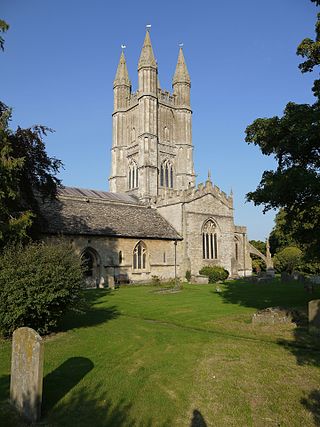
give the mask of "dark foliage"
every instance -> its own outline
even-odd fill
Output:
[[[223,281],[227,279],[229,274],[227,270],[226,271],[223,267],[217,266],[207,266],[202,268],[199,272],[199,273],[208,277],[209,279],[209,283],[215,283],[219,281]]]
[[[247,194],[247,199],[257,205],[264,205],[264,211],[271,209],[283,209],[286,216],[286,231],[292,238],[304,247],[305,255],[311,260],[319,260],[320,232],[320,85],[320,79],[315,79],[313,90],[316,100],[312,105],[289,102],[286,106],[282,117],[258,118],[246,129],[246,142],[258,145],[264,155],[273,155],[277,162],[277,169],[264,171],[259,185],[256,190]],[[297,54],[307,59],[299,66],[302,72],[310,72],[320,65],[320,13],[316,25],[316,40],[304,39],[297,49]],[[320,2],[314,1],[318,7]]]
[[[78,304],[81,300],[82,269],[80,259],[68,244],[59,243],[54,245],[38,244],[32,244],[25,247],[14,247],[6,249],[0,257],[0,330],[4,336],[10,335],[17,327],[28,326],[43,334],[54,330],[63,313],[69,308]]]
[[[51,129],[39,125],[24,129],[18,127],[16,131],[12,131],[8,126],[11,116],[11,111],[7,106],[0,102],[0,173],[1,177],[0,186],[0,248],[8,244],[27,241],[29,237],[38,237],[38,225],[41,218],[39,207],[39,203],[46,198],[55,198],[61,183],[56,175],[62,165],[61,161],[55,158],[51,158],[47,155],[43,139]]]

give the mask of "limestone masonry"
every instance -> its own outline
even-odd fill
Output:
[[[47,235],[62,234],[71,241],[86,262],[88,281],[101,286],[107,284],[110,278],[126,277],[133,281],[150,281],[153,274],[163,279],[173,277],[176,271],[179,277],[184,278],[188,269],[195,277],[204,265],[217,265],[225,267],[233,277],[251,275],[250,245],[247,240],[246,227],[234,225],[233,194],[228,195],[212,184],[210,175],[205,183],[196,186],[193,158],[192,127],[192,112],[190,102],[191,83],[182,48],[180,48],[176,68],[172,82],[173,93],[160,88],[157,65],[151,44],[150,35],[147,30],[138,65],[138,90],[132,93],[125,57],[122,51],[113,85],[114,93],[113,129],[111,173],[109,180],[110,192],[67,188],[61,191],[59,201],[44,208],[44,215],[48,220]]]

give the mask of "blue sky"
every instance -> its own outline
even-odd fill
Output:
[[[128,1],[114,2],[102,0],[53,0],[1,0],[1,17],[9,23],[10,29],[6,36],[5,52],[0,55],[1,83],[1,100],[13,108],[12,127],[44,124],[56,131],[46,139],[49,154],[62,160],[66,167],[60,174],[65,185],[107,190],[110,164],[111,132],[111,116],[113,105],[112,85],[123,42],[127,47],[125,54],[134,91],[137,86],[137,64],[145,33],[145,24],[152,24],[151,37],[154,51],[158,62],[161,87],[170,90],[180,42],[184,42],[184,53],[192,81],[191,98],[193,113],[193,141],[195,148],[195,166],[198,183],[205,180],[210,168],[213,182],[227,193],[233,188],[236,224],[247,225],[250,239],[265,239],[273,227],[274,211],[263,216],[261,208],[245,202],[245,194],[255,189],[263,171],[274,167],[273,159],[262,156],[258,148],[245,144],[244,129],[256,118],[280,115],[288,101],[313,103],[311,90],[313,74],[302,75],[298,69],[299,59],[295,54],[297,45],[305,37],[313,37],[317,9],[309,0],[231,0],[227,2],[214,0],[182,1]]]

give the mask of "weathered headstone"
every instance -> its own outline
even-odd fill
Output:
[[[101,276],[99,283],[99,288],[104,288],[104,286],[105,280],[103,276]]]
[[[295,311],[284,309],[280,307],[268,307],[268,308],[260,310],[253,314],[252,319],[252,324],[278,324],[291,323],[299,316]]]
[[[115,287],[115,281],[113,276],[109,276],[108,279],[108,286],[110,289],[114,289]]]
[[[43,373],[43,362],[44,356],[43,343],[42,339],[38,333],[29,327],[23,327],[14,331],[13,335],[12,344],[11,376],[10,389],[10,398],[11,402],[17,409],[23,417],[32,422],[36,421],[40,418],[41,412]]]
[[[313,300],[309,301],[308,308],[309,332],[316,332],[320,333],[320,301],[318,298],[317,300]]]

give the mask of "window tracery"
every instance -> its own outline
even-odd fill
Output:
[[[139,241],[136,245],[133,252],[133,269],[136,270],[144,270],[146,269],[147,259],[147,252],[146,245],[141,241]]]
[[[132,160],[133,161],[130,161],[128,169],[128,189],[133,189],[138,188],[139,181],[138,178],[138,168],[136,163]]]
[[[210,219],[204,224],[202,234],[203,259],[217,259],[218,257],[218,244],[217,231],[217,227],[214,221]]]
[[[172,188],[174,187],[174,176],[173,167],[170,161],[166,160],[161,163],[160,168],[160,185],[161,187]]]

